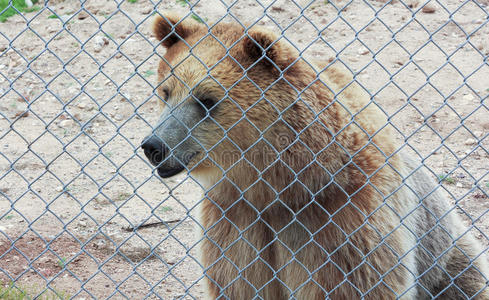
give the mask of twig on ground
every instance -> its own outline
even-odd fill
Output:
[[[121,228],[125,231],[130,232],[136,231],[136,230],[145,228],[154,227],[167,224],[180,222],[183,219],[174,219],[176,220],[162,221],[144,224],[137,225],[133,227],[129,226],[123,227]]]

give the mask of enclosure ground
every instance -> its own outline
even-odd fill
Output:
[[[5,284],[14,279],[21,286],[34,285],[60,291],[77,298],[185,298],[202,298],[202,269],[196,260],[195,206],[202,197],[202,188],[187,174],[163,180],[154,175],[138,145],[157,119],[158,100],[154,93],[159,56],[163,51],[151,34],[152,12],[168,9],[189,12],[189,6],[183,1],[164,1],[156,7],[150,1],[122,2],[88,0],[81,7],[79,1],[51,1],[39,11],[9,17],[0,27],[0,249],[0,278]],[[419,157],[443,183],[457,209],[479,230],[478,235],[487,244],[489,229],[488,209],[489,173],[489,66],[486,61],[489,50],[488,2],[445,1],[445,8],[432,1],[428,10],[415,1],[387,3],[372,1],[314,1],[260,1],[214,1],[191,2],[193,14],[204,21],[240,22],[244,24],[258,23],[281,33],[309,58],[322,59],[337,58],[355,72],[355,79],[374,96],[375,103],[385,111],[401,145]],[[131,231],[126,228],[158,221],[174,221],[164,225]]]

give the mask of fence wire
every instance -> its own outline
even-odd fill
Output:
[[[442,266],[443,254],[460,247],[442,219],[452,213],[462,216],[465,225],[463,233],[473,234],[482,247],[478,253],[464,253],[472,263],[487,252],[489,225],[489,106],[489,14],[487,1],[418,1],[412,0],[380,1],[311,1],[307,0],[179,1],[11,1],[0,1],[0,196],[0,297],[64,298],[202,299],[208,285],[217,284],[222,299],[234,299],[230,291],[244,281],[256,299],[265,299],[269,286],[282,286],[279,298],[308,299],[303,295],[313,282],[321,288],[322,297],[334,299],[348,285],[362,300],[382,287],[396,298],[413,297],[413,289],[426,290],[426,298],[435,299],[451,288],[459,289],[467,300],[483,294],[482,289],[468,295],[457,286],[461,274],[453,276]],[[289,163],[282,158],[296,146],[314,157],[302,170],[312,167],[329,146],[346,153],[350,151],[334,141],[319,151],[301,140],[317,127],[321,114],[328,112],[329,105],[318,112],[307,104],[308,90],[324,80],[319,76],[300,90],[287,80],[287,70],[265,55],[270,68],[282,69],[278,78],[266,87],[247,74],[256,64],[245,67],[231,55],[236,43],[221,42],[213,30],[227,21],[244,29],[243,40],[257,26],[264,26],[279,35],[281,43],[289,43],[299,55],[297,59],[324,75],[338,65],[353,76],[338,90],[331,90],[335,99],[350,86],[357,86],[371,98],[367,105],[352,111],[338,100],[349,116],[343,128],[355,126],[370,138],[334,172],[322,166],[322,171],[333,179],[326,186],[311,187],[299,170],[287,165],[289,176],[280,188],[265,180],[273,165]],[[409,274],[415,279],[403,292],[389,285],[389,274],[376,269],[370,258],[396,232],[409,227],[409,216],[398,215],[400,222],[390,229],[376,228],[370,218],[376,214],[396,211],[389,199],[401,189],[412,189],[409,176],[422,169],[438,182],[413,208],[426,210],[426,219],[435,222],[416,240],[415,247],[424,249],[423,238],[441,230],[449,236],[451,246],[434,256],[423,274]],[[178,126],[185,127],[187,137],[168,146],[175,150],[191,142],[206,150],[201,162],[216,166],[225,176],[209,186],[186,168],[175,176],[163,180],[140,147],[144,136],[158,133],[163,124],[185,110],[184,101],[198,98],[198,85],[211,81],[222,89],[222,102],[236,106],[241,115],[225,126],[208,111],[205,119],[176,120]],[[170,9],[207,30],[200,41],[212,37],[227,53],[211,67],[192,48],[184,61],[172,66],[176,77],[179,66],[194,60],[207,67],[205,77],[194,82],[178,77],[189,95],[164,118],[159,120],[159,103],[170,101],[160,93],[169,79],[158,80],[158,63],[167,60],[164,48],[151,30],[155,17]],[[387,193],[369,181],[365,184],[384,198],[383,204],[362,215],[365,221],[351,233],[343,229],[339,219],[345,211],[355,209],[357,192],[347,191],[335,181],[349,165],[355,165],[366,179],[376,177],[356,164],[352,157],[373,146],[385,156],[384,168],[394,168],[390,158],[403,151],[420,160],[408,175],[396,170],[403,183]],[[349,197],[333,212],[312,202],[299,208],[289,208],[284,197],[296,186],[317,197],[334,186]],[[400,146],[386,154],[357,118],[373,109],[383,112],[387,120],[374,135],[389,127]],[[288,124],[293,140],[288,136],[274,144],[267,137],[268,130],[287,122],[286,110],[298,104],[312,112],[314,121],[297,131]],[[199,217],[199,205],[207,202],[219,208],[219,222],[231,224],[229,237],[238,231],[239,238],[223,246],[209,237],[217,223],[207,228]],[[330,219],[313,230],[304,225],[299,231],[311,238],[297,250],[280,237],[302,221],[301,212],[320,210]],[[298,97],[290,106],[277,108],[269,100],[274,84],[290,84]],[[215,72],[219,64],[231,61],[247,70],[232,84],[221,82]],[[451,283],[434,294],[419,282],[434,268],[449,277]],[[247,80],[250,91],[260,91],[257,101],[246,108],[231,96],[233,87]],[[302,262],[300,251],[309,247],[319,248],[328,257],[312,271]],[[346,239],[335,250],[315,240],[322,230],[332,227]],[[235,202],[226,205],[212,201],[212,189],[225,184],[237,192]],[[280,229],[259,219],[276,206],[287,207],[283,220],[291,221]],[[367,228],[382,238],[371,250],[360,249],[351,242]],[[191,133],[205,122],[211,122],[218,137],[212,148]],[[334,258],[343,248],[362,256],[360,264],[344,271]],[[265,168],[254,167],[251,149],[259,145],[275,149]],[[272,245],[293,258],[282,266],[270,266],[266,248]],[[451,204],[433,213],[423,201],[442,190]],[[255,286],[252,268],[260,263],[273,271],[270,280],[261,286]],[[352,277],[370,267],[379,279],[366,288],[357,286]],[[337,270],[334,288],[328,290],[321,282],[320,269],[328,264]],[[224,144],[238,152],[226,167],[212,153]],[[256,189],[273,192],[276,198],[260,207],[249,199]],[[259,246],[247,237],[250,229],[273,232],[274,237]],[[233,168],[248,163],[248,184],[232,183]],[[210,240],[207,250],[220,252],[215,262],[202,262],[197,248]],[[277,118],[258,124],[248,117],[268,104],[264,119],[279,111]],[[236,271],[235,277],[219,280],[215,270],[228,264]],[[284,274],[293,268],[308,279],[292,286]],[[243,148],[245,141],[232,140],[237,131],[258,135]],[[260,215],[247,224],[233,224],[240,213]],[[231,254],[234,248],[249,249],[256,257],[237,258]],[[408,253],[398,253],[397,263],[391,268],[408,267]],[[198,99],[207,110],[214,108],[213,99]],[[174,164],[184,164],[193,157],[178,157]],[[191,48],[199,44],[184,41]],[[316,61],[326,62],[320,68]]]

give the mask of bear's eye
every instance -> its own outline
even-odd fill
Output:
[[[169,90],[167,88],[163,88],[163,96],[165,101],[167,101],[169,97]]]
[[[198,98],[198,100],[199,104],[206,108],[207,110],[211,110],[214,106],[216,102],[213,98],[208,97],[204,97],[202,98]]]

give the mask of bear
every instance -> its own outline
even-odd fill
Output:
[[[185,171],[206,190],[199,204],[199,262],[203,268],[206,299],[489,299],[487,286],[488,264],[483,245],[473,235],[474,228],[466,226],[438,182],[431,177],[426,166],[398,143],[385,114],[355,81],[351,73],[338,60],[314,61],[305,59],[286,39],[263,27],[220,22],[207,25],[171,12],[156,15],[153,32],[165,51],[159,62],[157,91],[161,113],[151,133],[142,141],[142,149],[160,177],[167,178]]]

